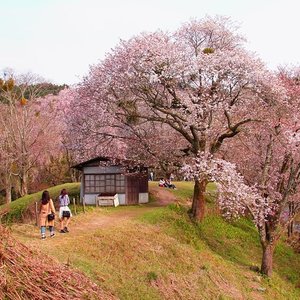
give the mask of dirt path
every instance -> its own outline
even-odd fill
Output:
[[[151,187],[150,193],[158,200],[154,203],[157,204],[159,206],[165,206],[175,202],[177,200],[175,196],[171,193],[169,189],[162,187],[157,186],[155,187]]]
[[[17,224],[12,226],[12,233],[16,238],[31,247],[42,249],[47,248],[47,244],[55,247],[56,244],[67,243],[77,237],[83,236],[92,233],[101,228],[107,228],[123,224],[140,216],[149,211],[152,211],[160,207],[165,206],[176,201],[176,197],[167,189],[158,187],[152,187],[150,191],[153,196],[158,200],[146,205],[139,206],[119,207],[115,209],[111,208],[98,208],[91,212],[83,213],[72,218],[70,225],[70,233],[62,234],[64,233],[59,233],[59,222],[55,221],[56,235],[53,239],[48,238],[41,244],[39,228],[31,224]]]

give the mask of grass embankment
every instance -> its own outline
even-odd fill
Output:
[[[4,223],[8,223],[19,222],[26,220],[30,220],[34,219],[35,209],[35,202],[37,202],[41,199],[42,191],[36,193],[30,194],[20,198],[12,202],[8,205],[4,205],[0,206],[0,215],[4,214],[1,221]],[[63,188],[67,189],[68,192],[71,199],[79,196],[79,189],[80,183],[68,183],[49,188],[48,190],[52,199],[54,200],[58,197],[60,193]]]
[[[275,253],[274,275],[270,280],[251,270],[249,266],[260,266],[261,250],[256,229],[248,219],[242,219],[233,223],[225,222],[216,212],[212,198],[210,196],[207,203],[209,212],[202,224],[193,224],[187,216],[187,208],[178,204],[174,204],[167,207],[149,207],[145,206],[104,209],[99,208],[73,219],[71,234],[42,242],[31,238],[37,234],[30,232],[30,227],[19,228],[16,234],[23,241],[38,248],[63,262],[67,262],[86,273],[96,282],[122,299],[277,299],[300,299],[300,290],[296,287],[300,282],[300,257],[283,242],[279,243]],[[178,190],[171,191],[182,200],[192,196],[192,183],[176,183]],[[120,219],[120,217],[128,215],[132,217]],[[214,191],[214,186],[210,185],[209,190]]]
[[[0,299],[4,300],[6,299],[15,300],[19,299],[26,300],[40,300],[44,299],[53,300],[59,299],[96,300],[114,300],[118,298],[105,291],[98,284],[98,286],[89,278],[83,274],[66,266],[61,264],[40,252],[32,250],[14,239],[8,231],[0,225],[0,261],[1,265],[0,272]]]

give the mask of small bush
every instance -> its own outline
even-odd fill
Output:
[[[151,271],[152,272],[148,272],[146,276],[148,281],[151,282],[152,281],[156,281],[158,277],[158,276],[155,272]]]

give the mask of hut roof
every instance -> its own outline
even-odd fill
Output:
[[[147,169],[148,168],[139,162],[137,162],[130,160],[124,159],[112,158],[103,156],[99,156],[89,160],[79,163],[71,167],[81,171],[84,167],[91,166],[122,166],[132,170],[137,168],[141,170],[143,169]]]

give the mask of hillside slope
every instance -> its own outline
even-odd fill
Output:
[[[0,216],[2,215],[1,219],[2,223],[22,222],[26,222],[35,219],[35,202],[39,202],[41,198],[42,191],[36,193],[30,194],[23,197],[17,199],[9,204],[1,205],[0,208]],[[79,197],[79,191],[80,183],[68,183],[60,185],[48,189],[50,196],[53,200],[57,199],[60,193],[63,188],[67,189],[71,199],[74,197]]]
[[[194,224],[187,218],[186,208],[178,203],[166,207],[153,204],[131,207],[99,208],[73,218],[70,233],[66,235],[58,235],[53,239],[48,239],[42,243],[39,239],[38,229],[31,224],[15,225],[11,229],[17,238],[34,249],[39,249],[64,263],[68,262],[71,266],[84,272],[95,282],[122,299],[261,299],[300,299],[300,257],[282,241],[276,249],[275,256],[274,276],[270,279],[265,278],[255,271],[251,271],[250,266],[259,266],[261,253],[258,236],[255,228],[248,220],[244,219],[231,224],[224,221],[217,213],[211,197],[208,197],[208,214],[202,225]],[[192,183],[177,183],[178,189],[174,191],[165,190],[165,192],[178,198],[181,203],[192,195]],[[208,187],[213,192],[213,186]]]
[[[0,244],[0,299],[8,299],[13,300],[17,299],[28,300],[37,299],[35,300],[54,299],[92,299],[90,300],[103,299],[118,299],[110,293],[106,292],[81,273],[73,270],[66,265],[59,264],[52,259],[37,251],[30,249],[13,239],[7,230],[0,226],[0,233],[1,237]]]

